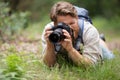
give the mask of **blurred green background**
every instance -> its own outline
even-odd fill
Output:
[[[6,42],[7,41],[15,38],[15,36],[19,36],[21,34],[28,34],[27,36],[30,37],[34,38],[35,35],[38,34],[42,35],[41,34],[45,25],[49,22],[50,22],[49,15],[50,10],[53,4],[60,0],[23,0],[1,0],[0,3],[0,40],[1,38],[2,42]],[[93,25],[97,28],[100,33],[104,33],[108,40],[111,40],[111,37],[118,38],[119,38],[120,32],[120,9],[119,11],[120,5],[120,0],[65,0],[63,1],[67,1],[77,6],[86,8],[89,12],[89,16],[90,16],[93,22]],[[32,34],[29,34],[30,32]],[[27,33],[24,33],[25,32]]]
[[[100,16],[104,17],[108,19],[110,19],[117,16],[120,16],[120,9],[119,11],[120,5],[120,0],[65,0],[63,1],[68,1],[75,5],[82,7],[83,7],[89,10],[89,13],[91,17]],[[28,0],[1,0],[4,1],[5,3],[9,3],[9,7],[10,7],[12,12],[15,11],[30,11],[32,15],[31,14],[31,19],[34,20],[41,20],[45,17],[48,16],[51,6],[56,2],[61,0],[30,0],[32,1]]]

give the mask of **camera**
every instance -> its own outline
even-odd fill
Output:
[[[65,36],[63,34],[62,29],[66,29],[64,30],[68,31],[68,32],[71,36],[73,32],[72,30],[67,24],[63,23],[58,23],[56,27],[55,25],[52,29],[53,31],[49,36],[49,40],[54,43],[57,43],[65,39]]]

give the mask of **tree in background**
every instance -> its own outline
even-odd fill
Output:
[[[9,4],[10,3],[1,2],[0,0],[0,42],[2,39],[2,42],[6,42],[12,39],[12,36],[17,35],[19,34],[17,33],[20,33],[23,28],[24,30],[27,26],[28,20],[29,12],[20,12],[16,10],[16,6],[14,6],[15,8],[10,7]]]
[[[100,15],[98,16],[103,16],[107,18],[109,18],[115,16],[120,16],[120,9],[119,11],[120,5],[120,0],[91,0],[93,1],[89,0],[66,0],[64,1],[68,1],[75,5],[80,6],[78,7],[83,7],[89,10],[91,18],[92,17],[96,16]],[[56,2],[60,0],[30,0],[32,1],[28,0],[4,0],[2,1],[9,2],[10,4],[11,11],[21,10],[23,11],[28,10],[32,12],[32,14],[31,18],[34,19],[40,20],[41,19],[45,16],[49,16],[49,14],[48,14],[52,5]]]

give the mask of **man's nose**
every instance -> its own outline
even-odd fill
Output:
[[[70,25],[68,26],[72,29],[74,28]]]

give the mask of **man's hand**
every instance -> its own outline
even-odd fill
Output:
[[[52,32],[51,28],[47,28],[45,31],[45,32],[44,36],[47,44],[46,49],[45,51],[43,60],[46,65],[50,67],[51,67],[52,65],[53,67],[56,62],[56,55],[55,54],[53,42],[52,44],[49,40],[49,36],[53,31]]]
[[[49,40],[49,36],[53,31],[52,32],[51,28],[47,28],[45,31],[45,34],[44,35],[47,45],[52,45],[52,44]]]
[[[63,35],[65,35],[65,38],[62,42],[61,40],[61,44],[63,47],[64,48],[68,51],[72,49],[73,47],[72,43],[72,39],[70,35],[67,31],[63,29],[62,32],[63,30]]]

